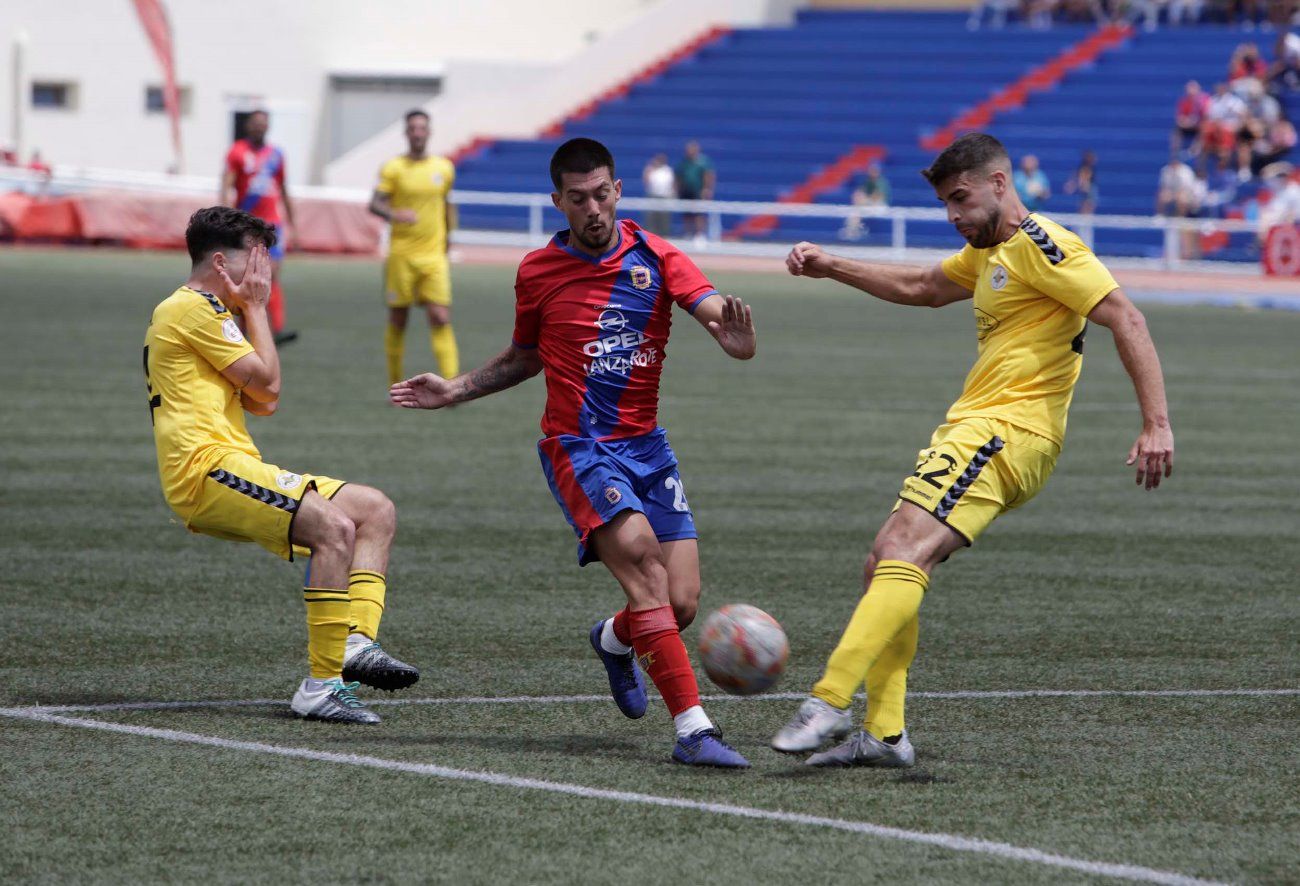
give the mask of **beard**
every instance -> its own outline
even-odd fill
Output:
[[[586,233],[586,228],[572,230],[571,234],[587,248],[594,251],[601,252],[608,248],[615,236],[616,227],[612,222],[606,224],[606,233],[603,238],[599,240],[589,237]]]
[[[980,249],[990,248],[999,244],[998,233],[1001,225],[1002,217],[1001,209],[996,207],[990,213],[984,222],[967,241],[975,248]]]

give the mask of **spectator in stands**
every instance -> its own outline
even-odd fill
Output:
[[[1261,243],[1265,240],[1269,231],[1275,226],[1300,224],[1300,183],[1289,164],[1280,163],[1265,172],[1265,185],[1268,199],[1262,208],[1259,217],[1259,239]]]
[[[1053,13],[1058,5],[1059,0],[1024,0],[1022,13],[1028,26],[1034,29],[1045,30],[1051,27]]]
[[[1222,166],[1230,164],[1246,119],[1246,105],[1238,95],[1230,90],[1227,83],[1220,83],[1215,86],[1214,93],[1208,104],[1202,128],[1201,141],[1203,148],[1203,156],[1214,156]]]
[[[1160,172],[1156,209],[1156,215],[1172,217],[1188,217],[1195,216],[1200,208],[1202,189],[1192,169],[1175,153],[1171,157],[1169,162]]]
[[[846,217],[844,225],[840,232],[841,239],[856,240],[862,238],[862,218],[865,210],[869,212],[870,208],[885,207],[889,205],[891,192],[888,180],[884,177],[879,163],[873,162],[868,165],[865,175],[858,182],[851,193],[851,201],[858,210]]]
[[[1240,24],[1245,30],[1254,30],[1258,21],[1258,0],[1227,0],[1227,20],[1229,24]]]
[[[1261,56],[1257,44],[1253,43],[1245,43],[1240,45],[1234,53],[1229,66],[1229,81],[1234,82],[1247,78],[1254,79],[1263,82],[1268,76],[1267,66]]]
[[[1275,60],[1270,69],[1269,78],[1275,89],[1283,90],[1300,91],[1300,33],[1281,31],[1275,49]]]
[[[716,181],[716,174],[711,160],[701,152],[698,142],[692,140],[685,145],[684,156],[675,169],[677,196],[685,200],[713,200]],[[702,213],[684,213],[683,218],[685,233],[692,236],[695,246],[703,246],[706,241],[706,216]]]
[[[1098,194],[1096,179],[1096,170],[1097,158],[1095,152],[1089,150],[1084,153],[1080,163],[1072,177],[1066,183],[1063,189],[1065,193],[1077,196],[1078,202],[1077,211],[1082,214],[1093,214],[1096,209]]]
[[[1209,96],[1204,93],[1198,81],[1192,79],[1186,84],[1184,93],[1177,103],[1175,111],[1175,127],[1172,137],[1172,150],[1181,151],[1186,147],[1190,146],[1193,155],[1199,153],[1201,129],[1205,119],[1209,103]]]
[[[1041,210],[1051,195],[1050,183],[1047,177],[1040,168],[1038,158],[1034,155],[1026,155],[1021,162],[1021,167],[1013,176],[1014,185],[1026,208],[1032,213]]]
[[[1290,121],[1280,117],[1270,124],[1261,124],[1258,134],[1249,145],[1250,156],[1248,161],[1251,175],[1260,175],[1265,168],[1284,159],[1297,144],[1297,131]]]
[[[16,151],[8,142],[0,142],[0,166],[4,166],[13,167],[19,165],[19,159]]]
[[[1194,24],[1200,21],[1203,13],[1204,0],[1170,0],[1167,12],[1168,23],[1172,26],[1183,24]]]
[[[672,199],[676,194],[676,180],[672,167],[668,164],[667,154],[659,153],[652,157],[643,170],[643,183],[645,194],[648,198],[663,199]],[[671,214],[666,210],[655,209],[645,212],[645,227],[652,232],[665,237],[669,235],[671,224]]]
[[[988,15],[990,28],[1000,29],[1005,26],[1009,14],[1021,6],[1020,0],[978,0],[974,4],[967,25],[968,29],[977,30],[983,26],[986,14]]]

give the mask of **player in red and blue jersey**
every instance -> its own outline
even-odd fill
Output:
[[[245,120],[245,137],[234,142],[227,155],[222,179],[220,203],[240,209],[275,226],[277,243],[271,250],[273,273],[271,295],[268,304],[268,314],[276,344],[284,344],[295,339],[297,334],[284,328],[283,292],[280,283],[280,266],[284,256],[285,219],[294,229],[293,208],[286,188],[284,155],[280,148],[266,142],[265,137],[269,127],[269,114],[263,110],[254,110]]]
[[[627,607],[592,627],[589,640],[604,663],[614,699],[626,717],[643,716],[647,700],[637,660],[663,696],[678,735],[672,759],[691,765],[745,768],[749,762],[727,744],[700,705],[698,685],[680,634],[698,611],[700,580],[696,529],[673,452],[657,420],[658,392],[674,305],[692,314],[732,358],[749,359],[755,354],[756,339],[750,308],[731,296],[721,296],[689,258],[665,240],[614,216],[621,188],[609,150],[591,139],[573,139],[560,146],[551,160],[552,200],[571,226],[521,262],[516,283],[516,321],[511,345],[483,367],[450,380],[428,373],[392,385],[389,398],[400,407],[434,409],[486,396],[545,372],[547,400],[538,450],[550,488],[578,537],[579,565],[600,559],[624,588]]]

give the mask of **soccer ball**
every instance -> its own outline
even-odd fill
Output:
[[[742,604],[730,604],[722,607],[708,616],[703,625],[698,648],[707,675],[720,688],[730,694],[744,696],[760,693],[774,685],[784,670],[789,650],[787,638],[779,623],[769,614],[754,606]]]

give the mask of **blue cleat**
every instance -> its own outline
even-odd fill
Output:
[[[676,762],[694,766],[705,766],[721,768],[750,768],[750,762],[722,740],[720,732],[715,729],[705,729],[683,738],[678,739],[671,758]]]
[[[634,654],[618,655],[605,651],[600,642],[604,621],[599,621],[591,630],[589,637],[591,645],[602,661],[607,672],[611,694],[620,711],[627,717],[634,719],[640,718],[645,714],[647,707],[647,697],[643,677],[636,663]]]

